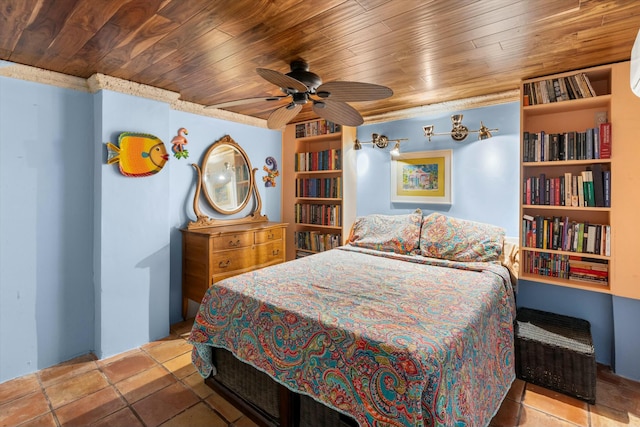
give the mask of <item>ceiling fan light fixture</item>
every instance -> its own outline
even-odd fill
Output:
[[[308,100],[308,97],[307,93],[292,93],[293,103],[300,105],[306,104]]]

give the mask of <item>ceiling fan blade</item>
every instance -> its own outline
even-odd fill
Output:
[[[286,125],[289,121],[293,119],[302,109],[302,105],[292,103],[275,110],[271,113],[267,120],[267,125],[269,129],[279,129]]]
[[[367,101],[377,100],[387,98],[393,95],[393,91],[389,87],[368,83],[344,81],[335,81],[325,83],[319,86],[316,91],[316,95],[321,98],[336,101],[344,101],[348,102]]]
[[[345,102],[326,100],[314,101],[313,107],[313,111],[321,117],[325,119],[341,125],[350,126],[359,126],[365,121],[357,110]]]
[[[269,96],[250,98],[240,99],[221,103],[207,106],[206,109],[215,108],[226,108],[241,105],[265,101],[266,102],[280,101],[281,100],[289,97],[291,95],[286,95],[282,96]]]
[[[286,93],[303,92],[307,92],[308,90],[307,86],[303,83],[291,77],[277,71],[263,68],[257,68],[256,71],[261,77],[284,90]]]

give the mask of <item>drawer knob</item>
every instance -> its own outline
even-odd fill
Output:
[[[229,259],[225,261],[220,261],[219,264],[219,268],[225,268],[229,266],[230,265],[230,261]]]
[[[271,232],[268,236],[269,241],[270,240],[275,238],[275,235],[272,233]]]
[[[277,256],[279,253],[279,249],[276,249],[272,251],[272,255]]]
[[[235,242],[231,240],[230,242],[229,240],[229,246],[230,246],[234,247],[239,245],[241,243],[240,239],[237,239]]]

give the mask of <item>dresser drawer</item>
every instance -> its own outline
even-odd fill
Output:
[[[255,243],[258,244],[274,241],[281,240],[283,236],[283,232],[282,228],[274,228],[272,229],[256,231],[255,234]]]
[[[258,245],[255,247],[256,251],[256,263],[260,264],[264,264],[271,263],[275,261],[284,261],[285,254],[283,249],[282,240],[279,241]]]
[[[223,273],[232,272],[238,270],[243,270],[248,269],[255,265],[255,251],[254,247],[251,246],[235,250],[222,251],[211,254],[211,272],[213,276]]]
[[[241,248],[253,245],[253,232],[241,232],[243,233],[229,234],[225,234],[220,236],[216,236],[212,238],[212,250],[216,251]]]

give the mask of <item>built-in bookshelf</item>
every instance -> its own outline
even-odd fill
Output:
[[[524,279],[603,292],[611,292],[611,281],[612,237],[611,214],[616,201],[612,199],[611,185],[613,172],[611,157],[615,124],[611,120],[611,89],[612,71],[610,65],[527,80],[522,83],[521,137],[521,185],[520,277]]]
[[[321,119],[288,125],[283,134],[283,147],[282,160],[283,181],[282,212],[283,222],[288,222],[287,243],[287,260],[293,259],[330,249],[344,244],[351,226],[355,218],[355,152],[353,148],[356,133],[355,128],[345,127]]]

